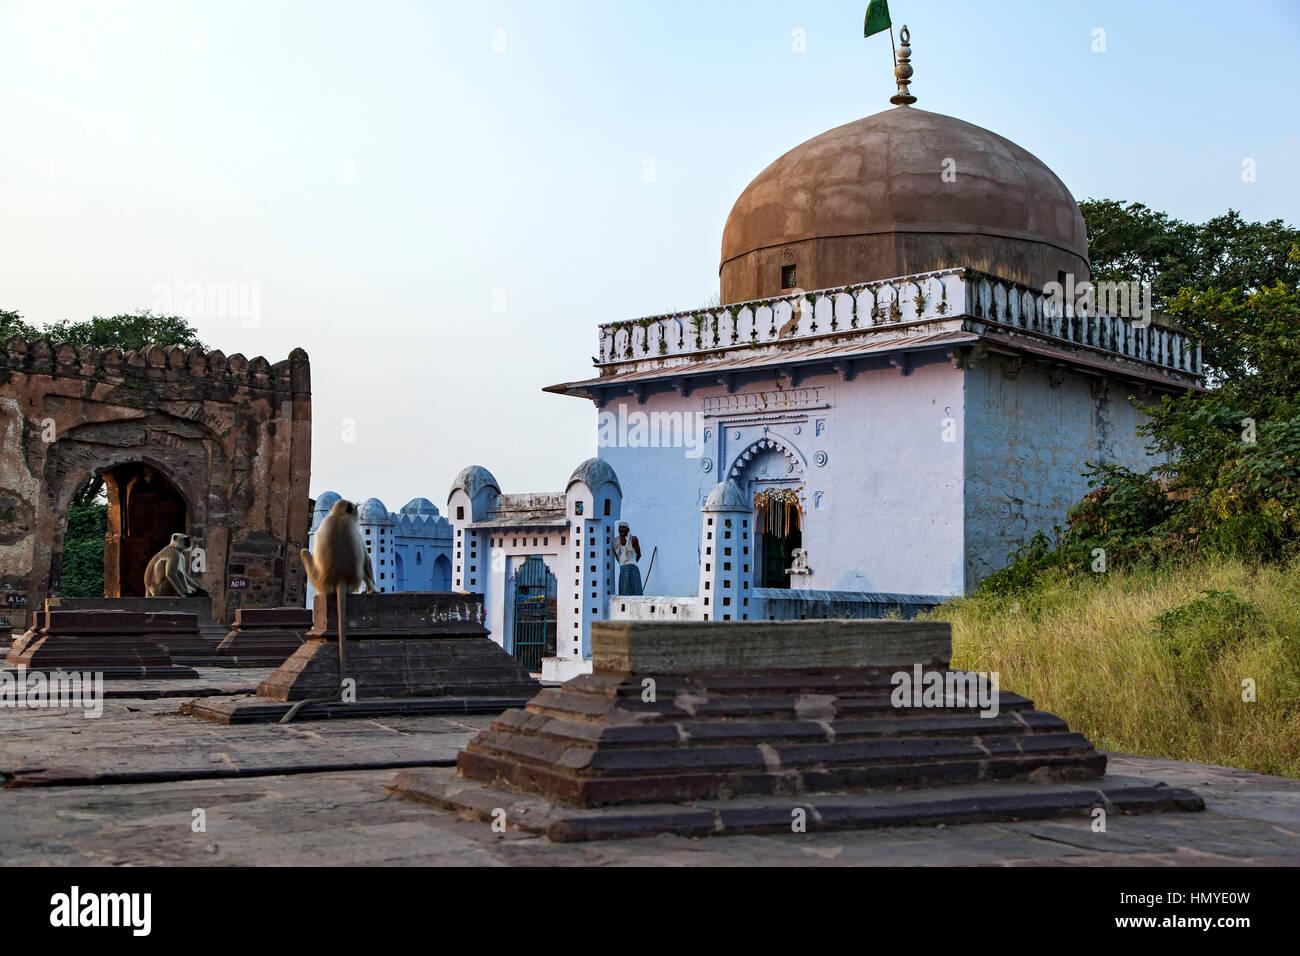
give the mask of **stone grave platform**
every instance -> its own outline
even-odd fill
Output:
[[[508,825],[563,841],[673,833],[700,835],[788,830],[801,819],[807,830],[1088,814],[1098,805],[1110,812],[1202,809],[1201,799],[1189,791],[1105,777],[1106,757],[1057,717],[1035,710],[1030,700],[983,684],[949,668],[951,637],[948,623],[857,620],[766,622],[593,622],[593,673],[541,691],[522,709],[506,711],[460,753],[456,775],[449,770],[401,773],[388,790],[486,821],[497,808],[506,809]],[[919,684],[917,698],[898,696],[899,673]],[[938,685],[932,696],[920,693],[931,680]]]
[[[170,634],[175,622],[157,620],[158,615],[124,610],[69,610],[47,604],[47,609],[36,612],[32,628],[15,641],[6,658],[6,667],[48,673],[63,671],[91,671],[103,674],[106,680],[148,678],[196,678],[199,674],[192,668],[175,662],[159,638],[160,633]],[[193,627],[194,615],[184,615]]]
[[[541,687],[521,664],[492,641],[485,627],[481,595],[444,592],[352,594],[346,600],[347,676],[355,681],[356,700],[306,705],[299,713],[298,720],[329,717],[371,717],[383,715],[460,713],[492,713],[523,704]],[[191,701],[180,712],[224,723],[276,721],[297,701],[337,694],[340,681],[337,634],[337,607],[333,596],[316,595],[313,626],[304,643],[259,686],[255,696]]]
[[[49,608],[83,611],[98,610],[119,610],[148,613],[182,613],[195,615],[202,645],[190,644],[196,653],[186,653],[191,657],[201,654],[205,658],[203,662],[210,666],[224,666],[228,659],[217,653],[217,647],[226,638],[228,628],[213,619],[211,596],[177,597],[146,597],[130,596],[112,598],[87,598],[53,597],[47,599],[46,604]]]
[[[214,648],[201,634],[197,616],[192,613],[172,611],[147,612],[145,614],[149,637],[164,646],[174,663],[186,665],[209,665],[213,663]]]
[[[217,651],[230,660],[241,665],[262,666],[280,666],[303,644],[306,634],[313,626],[313,612],[307,608],[282,607],[266,609],[241,608],[236,610],[234,626],[218,646]]]

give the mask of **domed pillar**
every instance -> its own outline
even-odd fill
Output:
[[[749,619],[749,602],[753,563],[750,507],[743,492],[735,481],[730,479],[715,486],[701,511],[702,520],[699,597],[701,616],[705,621],[740,621]]]

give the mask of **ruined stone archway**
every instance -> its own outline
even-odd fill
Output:
[[[160,548],[163,526],[180,522],[205,550],[208,571],[201,583],[212,593],[214,617],[229,622],[237,607],[301,606],[305,588],[300,562],[286,559],[307,543],[310,454],[310,382],[307,356],[299,349],[274,366],[263,358],[152,346],[126,353],[10,338],[0,351],[0,610],[0,624],[20,628],[58,585],[68,509],[79,488],[96,475],[108,473],[127,506],[118,517],[126,526],[115,584],[106,566],[106,592],[135,593],[138,566]],[[131,528],[149,526],[149,504],[160,510],[148,531],[137,540]],[[141,493],[139,513],[132,516],[132,493]]]

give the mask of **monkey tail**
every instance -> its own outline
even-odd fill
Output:
[[[346,646],[344,625],[345,603],[345,593],[343,585],[339,584],[336,589],[336,597],[338,621],[339,654],[340,684],[338,692],[341,696],[346,678]]]
[[[333,694],[327,697],[307,699],[296,702],[285,714],[278,723],[282,724],[288,724],[303,707],[309,704],[330,702],[341,696],[345,685],[346,677],[346,661],[344,615],[345,611],[344,587],[341,583],[336,586],[336,594],[338,625],[340,679],[338,687]]]

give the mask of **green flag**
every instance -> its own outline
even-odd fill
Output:
[[[888,9],[887,0],[870,0],[866,13],[864,25],[864,38],[889,29],[892,25]]]

